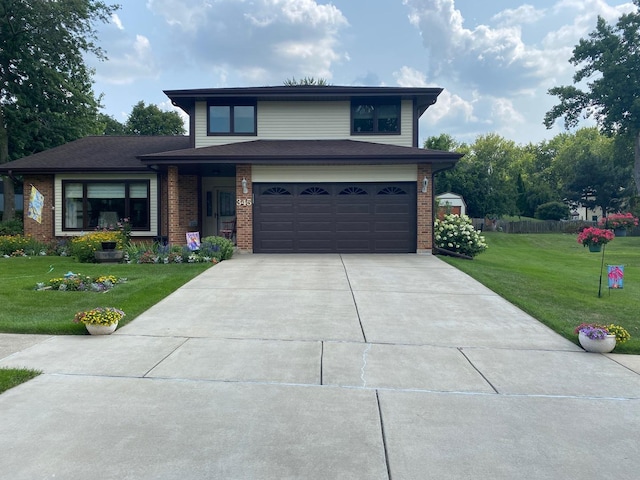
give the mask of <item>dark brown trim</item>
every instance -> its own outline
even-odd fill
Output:
[[[257,136],[257,119],[258,111],[257,102],[249,102],[245,101],[226,101],[222,102],[211,101],[207,102],[206,109],[206,120],[207,136],[221,137],[222,136],[233,136],[231,137],[243,136],[251,138]],[[227,132],[211,132],[210,123],[210,107],[229,107],[229,114],[230,130]],[[253,132],[235,132],[235,122],[234,111],[235,107],[253,107]]]
[[[352,136],[390,136],[401,135],[402,131],[402,100],[399,98],[386,98],[382,99],[376,98],[359,98],[351,101],[350,106],[350,128]],[[373,107],[373,130],[369,131],[356,131],[354,128],[354,112],[359,105],[369,105]],[[378,115],[379,107],[391,105],[397,107],[397,129],[394,131],[378,131]]]

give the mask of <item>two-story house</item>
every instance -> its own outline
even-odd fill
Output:
[[[88,137],[0,166],[0,173],[23,176],[26,193],[32,184],[46,197],[42,224],[25,218],[25,232],[42,238],[67,237],[108,225],[121,218],[130,218],[134,239],[164,238],[172,244],[184,244],[186,231],[199,231],[201,236],[218,235],[231,224],[239,251],[261,253],[416,253],[432,249],[433,199],[433,174],[456,165],[460,154],[418,148],[418,122],[421,115],[435,102],[442,89],[424,88],[318,86],[283,86],[275,87],[197,89],[165,91],[166,95],[191,118],[189,137]],[[25,193],[25,212],[29,198]]]

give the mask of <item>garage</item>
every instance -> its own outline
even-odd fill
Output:
[[[417,240],[417,193],[416,182],[369,183],[345,182],[329,182],[325,183],[253,183],[253,252],[258,253],[415,253]]]

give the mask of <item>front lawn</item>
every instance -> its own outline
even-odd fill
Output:
[[[100,306],[117,307],[125,312],[126,316],[119,325],[124,325],[212,265],[211,263],[157,264],[104,264],[79,263],[68,257],[50,256],[0,258],[0,333],[52,334],[86,334],[85,325],[72,323],[74,313]],[[36,290],[37,283],[47,283],[50,279],[63,277],[68,272],[90,276],[113,276],[127,279],[126,283],[117,284],[107,292]]]
[[[41,373],[33,370],[0,368],[0,393],[5,391],[29,380],[40,374]]]
[[[613,323],[621,325],[627,329],[632,337],[629,341],[616,347],[614,353],[640,354],[640,237],[618,237],[606,245],[602,281],[602,296],[598,297],[599,284],[602,254],[590,252],[576,241],[576,235],[562,234],[507,234],[495,232],[484,232],[489,249],[471,260],[449,257],[439,257],[475,278],[489,288],[567,338],[577,343],[577,336],[573,329],[582,322]],[[624,289],[608,289],[606,267],[608,265],[624,265]]]

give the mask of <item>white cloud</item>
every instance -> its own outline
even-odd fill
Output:
[[[497,23],[497,25],[502,27],[514,25],[519,25],[537,22],[545,16],[545,10],[537,9],[530,5],[522,5],[515,9],[507,9],[493,16],[491,20]]]
[[[119,31],[120,30],[124,30],[124,28],[120,18],[119,17],[116,13],[113,13],[111,16],[111,23],[113,23]]]
[[[159,73],[149,39],[142,35],[136,35],[135,40],[125,36],[112,46],[108,55],[109,59],[101,67],[96,75],[97,79],[108,84],[123,85],[130,84],[142,78],[155,78]]]
[[[332,4],[321,4],[313,0],[219,0],[215,1],[193,0],[149,0],[147,6],[154,13],[163,17],[169,27],[168,34],[171,48],[166,51],[167,55],[188,66],[197,65],[201,70],[212,71],[222,68],[227,72],[227,76],[240,77],[244,83],[280,83],[291,77],[313,76],[331,79],[334,64],[348,61],[348,54],[340,50],[339,33],[349,25],[341,11]]]

